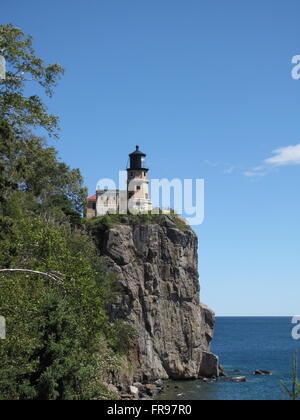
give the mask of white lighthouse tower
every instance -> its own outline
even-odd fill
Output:
[[[128,207],[130,211],[132,210],[136,212],[146,212],[152,210],[152,203],[150,198],[149,185],[148,175],[149,169],[146,164],[146,154],[141,151],[140,150],[139,146],[136,146],[136,150],[129,155],[129,167],[127,168],[128,178],[127,182],[128,202]]]

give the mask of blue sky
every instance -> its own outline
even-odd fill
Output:
[[[204,178],[206,186],[206,216],[204,224],[196,228],[200,241],[199,257],[203,301],[214,309],[218,315],[294,315],[300,312],[300,272],[299,255],[300,227],[299,162],[300,124],[300,81],[291,79],[292,57],[300,53],[299,0],[206,1],[194,0],[121,0],[53,1],[49,2],[12,0],[1,5],[1,23],[13,23],[34,37],[37,52],[49,62],[60,62],[67,71],[49,105],[50,110],[61,117],[61,138],[56,144],[62,159],[72,166],[80,168],[92,194],[99,178],[113,177],[126,166],[127,155],[138,143],[147,154],[153,178]]]

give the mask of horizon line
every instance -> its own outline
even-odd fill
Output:
[[[297,315],[216,315],[216,318],[292,318]]]

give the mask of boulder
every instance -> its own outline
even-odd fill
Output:
[[[145,387],[142,383],[138,382],[134,382],[133,385],[134,387],[138,388],[139,392],[143,392],[145,389]]]
[[[219,365],[219,361],[218,357],[211,353],[207,352],[202,352],[201,362],[199,372],[199,377],[209,378],[218,377],[220,376]]]
[[[105,386],[108,390],[110,392],[117,394],[119,394],[119,390],[118,389],[115,385],[111,384],[106,384],[106,383],[104,384]]]
[[[119,395],[119,390],[115,385],[106,383],[105,381],[103,384],[109,392],[111,392],[115,394]]]
[[[138,388],[134,386],[130,386],[129,388],[131,396],[132,394],[134,398],[138,398],[139,396],[139,390]]]

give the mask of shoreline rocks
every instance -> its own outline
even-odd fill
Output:
[[[164,387],[161,383],[157,381],[157,383],[150,383],[144,384],[136,382],[133,385],[129,386],[128,392],[120,392],[119,394],[120,398],[126,400],[126,399],[133,400],[152,400],[153,398],[154,397],[163,392],[164,388]]]
[[[131,392],[121,394],[121,399],[126,399],[153,400],[158,395],[162,393],[166,390],[168,391],[173,390],[177,397],[184,395],[180,393],[177,394],[175,393],[181,390],[180,384],[174,384],[168,380],[164,382],[159,379],[151,383],[147,383],[143,384],[138,382],[133,383],[130,387]],[[217,381],[221,382],[242,383],[247,383],[247,376],[251,376],[250,372],[245,376],[221,376],[226,374],[225,369],[219,366],[220,373],[219,377],[211,378],[201,377],[191,380],[195,382],[200,381],[204,384],[211,384]],[[253,373],[253,375],[258,376],[272,376],[272,372],[265,370],[258,370]],[[238,369],[231,371],[235,374],[243,372]],[[180,380],[181,383],[185,382],[184,380]]]

